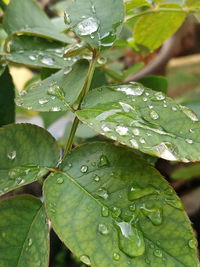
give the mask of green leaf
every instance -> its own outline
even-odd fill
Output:
[[[65,13],[65,21],[69,26],[80,38],[84,40],[92,46],[96,48],[104,48],[112,46],[121,31],[122,27],[122,23],[124,19],[124,6],[122,0],[100,0],[78,0],[71,2],[67,9],[67,13]],[[114,10],[111,17],[111,10]]]
[[[7,199],[0,202],[0,229],[1,233],[0,238],[0,266],[3,267],[37,267],[35,266],[46,267],[50,265],[48,265],[49,257],[49,228],[46,222],[46,217],[43,205],[39,200],[33,197],[26,195],[28,196],[19,196]]]
[[[40,111],[65,111],[69,109],[72,104],[76,101],[84,85],[87,76],[88,68],[88,63],[85,59],[78,62],[72,67],[65,68],[56,73],[52,75],[48,78],[37,84],[33,86],[26,91],[22,91],[16,101],[17,105],[27,109],[30,109]]]
[[[197,266],[198,261],[197,257],[196,244],[189,221],[178,198],[173,190],[157,171],[131,151],[110,144],[100,143],[95,143],[84,145],[74,150],[65,159],[61,166],[62,171],[51,175],[45,182],[44,189],[45,207],[53,228],[65,245],[85,263],[94,267],[118,266],[122,267],[173,266],[179,267],[188,266]]]
[[[147,76],[140,79],[139,82],[141,83],[146,87],[150,88],[156,91],[160,91],[166,94],[168,90],[168,82],[167,78],[166,78],[162,76],[157,76],[151,75],[153,76]]]
[[[174,171],[171,175],[171,178],[175,180],[184,180],[200,177],[200,163],[198,163],[190,165],[182,166]]]
[[[12,123],[15,121],[15,105],[14,101],[15,95],[14,85],[12,79],[12,78],[9,72],[8,68],[7,66],[2,74],[1,73],[0,80],[0,108],[0,127],[7,124]]]
[[[7,52],[5,56],[6,59],[11,62],[26,65],[32,68],[49,68],[60,69],[74,64],[74,58],[68,59],[63,58],[65,47],[62,43],[37,37],[29,36],[14,36],[7,44],[6,48]]]
[[[191,8],[200,8],[200,0],[186,0],[185,3],[185,5]]]
[[[49,168],[55,168],[59,158],[59,150],[54,138],[46,131],[40,127],[29,124],[17,124],[13,125],[6,126],[0,129],[0,196],[14,189],[33,182],[41,178],[49,172]]]
[[[184,162],[200,160],[200,134],[199,136],[200,123],[196,115],[189,109],[183,106],[177,104],[171,99],[166,97],[163,93],[154,91],[146,88],[137,82],[124,85],[105,87],[94,90],[87,96],[81,110],[77,111],[76,113],[80,120],[87,124],[97,132],[130,147],[137,149],[145,153],[160,157],[169,160],[184,161]]]
[[[3,21],[4,28],[8,34],[23,34],[34,35],[44,37],[46,37],[66,43],[72,43],[73,39],[64,34],[58,32],[56,27],[50,20],[42,10],[37,5],[34,0],[12,0],[7,7],[6,10]]]
[[[145,6],[149,6],[147,7],[151,6],[150,3],[152,1],[144,0],[127,0],[129,1],[125,1],[126,11],[128,12],[133,9]]]
[[[168,11],[170,12],[164,12],[160,11],[153,14],[148,14],[144,15],[140,18],[137,21],[134,27],[133,33],[134,39],[136,44],[141,45],[147,47],[151,52],[161,46],[164,42],[166,40],[178,30],[178,29],[184,21],[186,17],[186,12],[181,10],[178,12]]]

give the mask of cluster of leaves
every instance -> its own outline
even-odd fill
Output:
[[[112,59],[116,57],[114,50],[106,50],[114,45],[121,47],[129,46],[133,48],[152,51],[157,48],[178,29],[190,12],[198,16],[200,5],[199,1],[159,1],[133,0],[127,1],[117,0],[76,0],[63,2],[67,9],[65,13],[65,27],[62,20],[50,20],[39,8],[33,0],[11,0],[9,6],[0,0],[3,19],[0,33],[1,39],[0,114],[0,168],[0,196],[36,181],[43,183],[43,202],[32,196],[22,195],[2,200],[0,204],[0,266],[48,266],[49,250],[49,235],[50,223],[56,233],[64,243],[83,263],[97,267],[116,266],[124,267],[133,266],[177,266],[199,266],[197,254],[196,241],[190,223],[179,199],[173,190],[153,166],[149,165],[148,161],[155,161],[149,155],[173,161],[192,162],[200,161],[200,123],[196,114],[188,108],[178,104],[164,94],[160,88],[150,89],[139,83],[122,83],[128,76],[142,67],[142,63],[124,71],[118,72],[111,67]],[[16,105],[20,108],[48,113],[52,118],[52,112],[59,113],[58,117],[65,112],[72,112],[75,118],[71,129],[66,147],[62,154],[58,143],[46,130],[32,124],[12,124],[15,119],[15,92],[8,64],[19,64],[41,71],[41,76],[29,82],[16,98]],[[89,142],[71,150],[72,144],[77,145],[74,137],[79,131],[79,136],[94,137],[95,142]],[[123,26],[128,33],[123,38],[121,33]],[[100,141],[105,136],[104,142]]]

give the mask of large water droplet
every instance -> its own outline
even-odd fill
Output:
[[[123,92],[127,95],[137,96],[141,96],[143,94],[144,90],[144,88],[139,86],[140,85],[135,84],[137,85],[134,84],[134,86],[132,85],[129,86],[127,85],[122,86],[117,88],[116,90],[122,92]]]
[[[148,195],[154,194],[158,194],[157,190],[154,187],[150,186],[143,188],[140,187],[135,185],[132,185],[128,192],[128,199],[131,201],[142,198]]]
[[[49,102],[49,100],[44,98],[40,98],[42,99],[38,99],[40,100],[38,101],[40,105],[41,105],[45,104]]]
[[[10,160],[14,160],[16,157],[16,153],[17,155],[16,151],[12,151],[8,153],[7,156]]]
[[[188,108],[184,106],[180,106],[182,111],[183,111],[185,115],[193,121],[198,121],[199,120],[197,116],[193,111]]]
[[[46,65],[51,66],[54,64],[54,59],[48,56],[44,56],[41,58],[41,62]]]
[[[103,206],[101,212],[102,216],[104,217],[108,217],[109,215],[109,209],[107,207]]]
[[[158,157],[164,158],[165,159],[170,160],[172,161],[177,160],[177,156],[178,152],[177,147],[168,142],[163,142],[158,145],[154,147],[156,153]]]
[[[97,192],[97,195],[103,198],[103,199],[107,199],[109,195],[108,194],[107,190],[106,189],[102,187],[103,188],[99,188]]]
[[[139,208],[141,209],[143,214],[148,218],[149,218],[151,222],[155,225],[160,225],[162,222],[162,213],[161,209],[160,209],[156,207],[149,207],[145,204],[144,204]]]
[[[83,254],[80,258],[80,262],[81,261],[87,265],[91,265],[91,262],[88,256],[84,255]]]
[[[98,227],[98,231],[103,235],[108,235],[109,234],[109,230],[107,226],[106,225],[102,223],[103,224],[99,224]]]
[[[122,136],[127,135],[128,131],[128,128],[123,126],[117,126],[116,128],[116,132],[120,135]]]
[[[107,157],[105,155],[101,155],[100,158],[98,165],[100,167],[102,167],[109,166],[109,162]]]
[[[142,232],[135,227],[132,226],[132,222],[131,221],[129,222],[116,222],[117,230],[118,230],[119,246],[120,250],[124,252],[126,254],[131,257],[135,257],[143,255],[145,250],[145,244]]]
[[[99,25],[98,21],[94,18],[92,17],[90,17],[85,19],[79,23],[78,24],[76,27],[76,31],[79,35],[84,36],[90,35],[91,34],[97,31],[99,26]]]
[[[81,169],[80,169],[82,173],[86,173],[88,170],[88,166],[86,165],[81,166]]]
[[[150,116],[153,120],[157,120],[159,117],[158,113],[156,111],[152,110],[150,112]]]

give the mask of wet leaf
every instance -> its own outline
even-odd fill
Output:
[[[146,88],[140,84],[136,83],[124,85],[105,87],[94,90],[87,96],[81,110],[76,112],[80,120],[87,124],[97,132],[130,147],[137,149],[145,153],[169,160],[174,161],[181,161],[185,162],[192,161],[199,161],[200,139],[199,131],[200,127],[200,123],[195,113],[186,107],[177,104],[171,99],[166,97],[163,93],[154,91]]]
[[[0,77],[0,127],[10,123],[13,123],[15,120],[15,105],[14,101],[15,93],[14,85],[12,79],[12,78],[7,67],[6,67]]]
[[[0,202],[0,266],[9,267],[13,266],[23,267],[27,266],[34,267],[38,266],[43,267],[47,267],[49,259],[49,228],[47,223],[46,225],[46,217],[43,205],[39,200],[33,197],[29,196],[18,196],[12,198],[6,199]]]
[[[33,35],[50,38],[56,40],[66,43],[72,43],[73,39],[64,34],[60,33],[54,24],[50,20],[42,10],[37,5],[34,0],[12,0],[7,7],[6,10],[3,21],[4,28],[8,34],[24,34]]]
[[[56,112],[68,110],[74,103],[77,99],[84,85],[87,76],[88,68],[88,63],[86,60],[82,60],[78,62],[73,66],[63,69],[56,73],[52,75],[48,78],[39,83],[32,86],[26,91],[22,91],[16,100],[16,104],[24,108],[29,109],[41,111],[52,111]]]
[[[84,40],[92,46],[96,48],[107,48],[112,46],[121,31],[122,27],[122,23],[124,18],[124,6],[122,0],[100,0],[78,0],[71,3],[68,7],[65,14],[65,22],[80,38]],[[112,16],[110,16],[110,11],[112,10],[116,11],[112,13]]]
[[[45,182],[44,189],[45,207],[53,228],[61,239],[79,259],[88,265],[97,267],[108,266],[136,267],[159,266],[197,266],[198,262],[194,236],[187,217],[178,198],[173,190],[157,171],[132,152],[124,148],[104,143],[94,143],[81,146],[74,150],[64,160],[61,166],[61,171],[51,175]],[[173,247],[176,242],[176,248]]]
[[[49,172],[49,168],[55,168],[58,160],[59,160],[59,150],[54,138],[46,131],[39,127],[29,124],[17,124],[13,125],[6,126],[0,129],[0,196],[14,189],[33,182],[41,178]]]
[[[70,59],[65,59],[63,58],[65,47],[62,43],[37,37],[27,36],[15,36],[8,42],[6,47],[7,53],[5,57],[8,61],[28,66],[32,68],[47,68],[60,69],[68,66],[72,66],[74,63],[74,58]]]

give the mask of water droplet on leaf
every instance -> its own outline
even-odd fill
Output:
[[[162,258],[162,251],[158,249],[157,248],[154,252],[154,255],[157,257]]]
[[[8,153],[7,156],[10,160],[14,160],[16,157],[16,151],[12,151]]]
[[[100,233],[103,235],[108,235],[109,233],[108,227],[104,224],[99,224],[98,227],[99,234]]]
[[[113,259],[117,261],[121,260],[120,259],[120,255],[118,253],[114,253],[113,255]]]
[[[109,195],[108,194],[107,190],[106,189],[102,187],[103,188],[99,188],[97,192],[97,195],[103,198],[103,199],[107,199]]]
[[[140,187],[135,185],[132,185],[128,192],[128,199],[131,201],[142,198],[148,195],[155,194],[157,194],[158,193],[156,189],[155,188],[151,186],[143,188]]]
[[[86,173],[88,170],[88,166],[86,165],[81,166],[81,169],[80,169],[82,173]]]
[[[101,167],[109,166],[109,162],[107,157],[105,155],[101,155],[100,158],[100,162],[99,160],[98,166]]]
[[[91,265],[91,262],[88,256],[84,255],[80,257],[80,261],[81,261],[87,265]]]
[[[64,181],[64,179],[60,177],[58,178],[57,179],[57,184],[62,184]]]
[[[101,212],[102,216],[104,217],[108,217],[109,215],[109,209],[107,207],[103,206]]]
[[[79,23],[78,24],[76,27],[76,31],[79,35],[84,36],[90,35],[91,34],[97,31],[99,26],[99,25],[98,21],[94,18],[93,17],[89,17],[89,18],[83,20]]]

